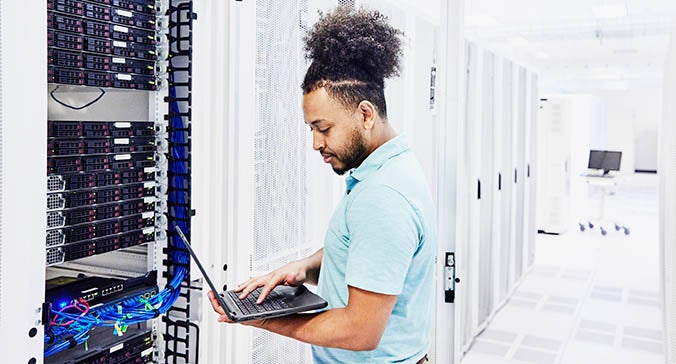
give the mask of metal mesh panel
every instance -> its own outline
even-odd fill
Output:
[[[46,236],[46,246],[49,247],[59,245],[61,245],[65,243],[65,236],[61,230],[57,229],[58,230],[51,230],[47,231]]]
[[[266,272],[307,253],[308,238],[306,233],[308,202],[306,198],[306,153],[308,147],[307,128],[304,124],[301,107],[302,93],[300,87],[306,66],[302,50],[302,37],[306,28],[307,0],[281,2],[270,0],[256,0],[256,114],[254,130],[254,239],[251,256],[251,268],[254,273]],[[302,363],[309,354],[309,346],[280,336],[259,331],[253,334],[251,363]]]
[[[50,192],[62,191],[65,190],[65,182],[61,176],[55,175],[50,175],[49,177],[48,175],[47,186],[47,190]]]
[[[256,87],[256,114],[254,157],[255,190],[254,213],[254,244],[252,254],[252,271],[265,271],[277,267],[281,262],[298,257],[298,248],[305,244],[306,168],[307,128],[304,124],[301,108],[301,78],[305,68],[302,50],[302,35],[300,25],[301,4],[268,0],[257,0],[256,5],[257,28]]]
[[[351,8],[355,6],[355,0],[339,0],[338,2],[340,6],[344,6],[349,7]]]
[[[62,209],[65,207],[65,199],[59,194],[49,194],[51,195],[47,195],[47,210],[51,210]]]
[[[267,332],[262,332],[254,336],[252,346],[252,363],[298,364],[306,362],[305,358],[307,354],[305,351],[306,345],[300,342],[274,334]]]
[[[46,249],[46,266],[63,263],[65,259],[65,254],[62,248],[61,247],[57,247],[55,248],[50,248]]]

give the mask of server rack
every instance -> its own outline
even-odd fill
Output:
[[[12,88],[17,96],[1,98],[12,107],[3,109],[2,120],[10,118],[26,122],[3,125],[3,137],[10,136],[17,143],[2,143],[13,159],[3,159],[4,184],[14,187],[2,194],[3,209],[0,272],[0,300],[11,315],[0,315],[0,325],[13,339],[3,340],[2,350],[9,362],[50,363],[158,362],[177,363],[196,362],[196,329],[172,337],[175,327],[192,327],[190,301],[189,260],[179,244],[172,240],[171,228],[176,222],[189,232],[190,190],[182,187],[190,184],[190,103],[161,95],[174,92],[189,83],[190,62],[182,68],[166,60],[185,56],[183,48],[171,47],[178,39],[192,52],[190,1],[178,2],[147,0],[45,0],[1,5],[2,51],[10,56],[0,60],[4,71],[1,86]],[[38,26],[22,31],[18,14],[30,14]],[[14,240],[21,239],[21,248],[9,246],[7,238]],[[187,7],[189,24],[180,19]],[[28,325],[25,337],[14,334]],[[178,179],[172,165],[185,172]],[[8,211],[18,211],[15,218],[7,219]],[[54,288],[68,287],[55,297]],[[21,277],[15,284],[8,278]],[[111,281],[107,289],[99,286]],[[69,310],[79,311],[77,318]]]

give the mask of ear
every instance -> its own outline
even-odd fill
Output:
[[[363,120],[364,128],[368,130],[372,129],[375,124],[377,112],[375,106],[369,101],[364,100],[359,103],[357,110]]]

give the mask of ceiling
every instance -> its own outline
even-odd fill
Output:
[[[579,92],[616,91],[661,87],[663,66],[671,33],[676,15],[676,0],[467,0],[465,4],[465,28],[468,39],[539,72],[544,82],[544,89],[550,92],[574,93]]]

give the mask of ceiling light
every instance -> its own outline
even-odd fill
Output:
[[[475,14],[467,16],[465,23],[466,27],[496,27],[501,24],[493,17],[489,15],[485,14]]]
[[[593,8],[592,11],[596,18],[605,19],[609,19],[622,18],[627,16],[628,12],[626,4],[611,4]]]

